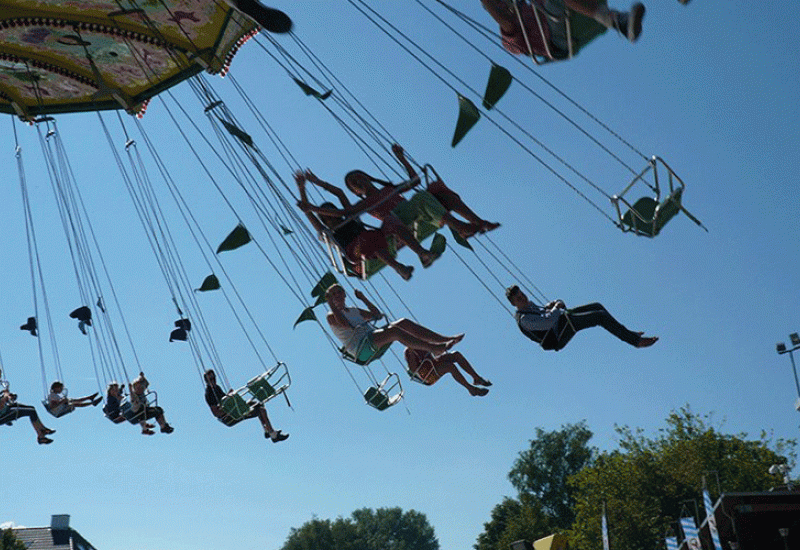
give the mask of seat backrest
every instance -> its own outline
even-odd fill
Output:
[[[638,234],[643,234],[649,236],[654,236],[655,234],[653,226],[657,210],[659,206],[658,202],[651,197],[642,197],[625,213],[621,219],[622,223]]]
[[[658,234],[663,227],[670,220],[681,211],[682,188],[677,188],[674,192],[667,197],[658,207],[655,215],[654,226],[654,233]]]
[[[246,386],[254,398],[262,402],[266,401],[276,394],[276,389],[267,381],[265,376],[261,375],[247,382]]]
[[[227,418],[236,423],[251,411],[249,406],[242,396],[236,393],[223,396],[220,402],[220,407]]]

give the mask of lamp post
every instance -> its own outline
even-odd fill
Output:
[[[798,398],[796,404],[796,410],[800,411],[800,381],[798,381],[798,376],[795,362],[793,356],[793,352],[800,349],[800,336],[796,332],[789,335],[790,340],[793,347],[788,349],[787,348],[785,343],[779,341],[776,345],[776,351],[781,355],[788,353],[790,358],[797,390]]]

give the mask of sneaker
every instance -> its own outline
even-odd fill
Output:
[[[141,431],[142,435],[154,435],[155,432],[152,430],[148,428]]]
[[[285,434],[280,430],[278,430],[269,435],[269,436],[273,443],[275,443],[283,441],[289,438],[289,434]]]
[[[644,5],[638,2],[633,5],[628,13],[617,12],[615,15],[614,27],[630,41],[635,43],[642,31],[642,22],[645,11]]]
[[[163,433],[169,434],[173,432],[174,432],[174,428],[169,425],[170,424],[166,424],[160,428],[160,431]]]

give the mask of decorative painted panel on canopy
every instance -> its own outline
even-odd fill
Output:
[[[233,56],[244,41],[257,32],[257,27],[247,18],[223,3],[204,0],[147,0],[140,2],[125,0],[0,0],[0,110],[26,118],[55,113],[123,108],[130,113],[141,112],[149,99],[164,90],[204,70],[213,73],[225,73]]]

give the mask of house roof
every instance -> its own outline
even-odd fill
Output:
[[[76,531],[70,528],[64,529],[54,529],[50,527],[43,527],[41,528],[13,528],[14,535],[23,542],[28,550],[97,550],[87,541]]]

